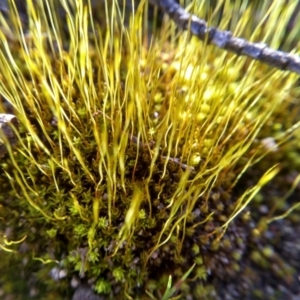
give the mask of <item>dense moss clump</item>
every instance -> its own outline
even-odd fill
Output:
[[[143,0],[130,14],[116,2],[100,1],[96,9],[93,1],[36,1],[26,0],[27,14],[22,23],[13,0],[1,21],[0,46],[0,75],[1,113],[10,111],[19,118],[18,144],[12,147],[2,135],[2,142],[7,148],[7,154],[0,161],[0,198],[1,268],[2,272],[0,293],[6,299],[26,299],[30,296],[40,299],[71,299],[73,287],[84,284],[106,299],[167,299],[174,295],[181,295],[182,299],[217,299],[283,297],[288,291],[293,294],[300,263],[285,260],[287,256],[297,257],[299,250],[279,252],[283,231],[293,227],[299,233],[299,218],[294,211],[298,206],[297,197],[290,197],[298,186],[299,158],[299,111],[297,77],[222,51],[190,37],[188,33],[179,32],[166,16],[158,27],[154,12],[151,21],[147,20],[148,4]],[[259,11],[241,1],[224,1],[212,12],[207,4],[194,1],[188,7],[196,14],[218,19],[222,28],[230,27],[238,35],[251,36],[249,30],[257,25],[251,15],[264,20],[252,37],[264,39],[274,47],[281,43],[282,37],[274,33],[278,28],[284,32],[295,5],[276,0],[269,10],[264,4]],[[264,273],[272,278],[271,291],[259,285]],[[285,236],[287,242],[295,237],[290,230]],[[238,9],[238,18],[228,19]],[[275,22],[282,13],[286,17]]]

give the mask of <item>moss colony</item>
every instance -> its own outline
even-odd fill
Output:
[[[14,2],[1,18],[0,75],[1,112],[13,112],[19,120],[18,143],[14,148],[4,139],[8,152],[1,159],[0,179],[1,299],[72,299],[73,288],[80,283],[94,289],[96,299],[165,299],[177,295],[179,299],[288,299],[299,292],[299,218],[297,192],[299,188],[299,97],[296,75],[276,70],[257,62],[230,54],[201,42],[178,30],[166,15],[160,25],[147,19],[148,3],[143,0],[130,16],[117,2],[98,2],[68,0],[52,1],[27,1],[26,21],[20,18]],[[220,1],[214,10],[204,1],[185,2],[190,11],[225,29],[230,28],[235,35],[269,43],[274,48],[278,47],[296,3],[288,4],[284,1],[265,1],[258,10],[246,1]],[[292,31],[286,43],[298,32]]]

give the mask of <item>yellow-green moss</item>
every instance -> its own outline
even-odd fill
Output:
[[[235,277],[241,270],[239,263],[246,251],[253,232],[257,232],[253,239],[258,238],[273,216],[267,216],[260,224],[251,214],[251,200],[257,198],[262,187],[271,181],[284,166],[297,161],[296,152],[298,140],[296,75],[274,70],[257,62],[229,54],[198,41],[187,33],[177,32],[173,24],[166,17],[159,29],[152,31],[144,13],[147,4],[143,0],[132,16],[128,28],[123,25],[124,12],[114,0],[110,8],[104,5],[106,27],[95,22],[90,1],[58,1],[65,11],[66,25],[62,28],[55,12],[42,0],[36,5],[27,0],[29,22],[26,31],[20,27],[17,13],[13,8],[10,17],[11,28],[1,19],[2,30],[0,37],[0,95],[9,101],[21,123],[18,146],[12,148],[7,144],[9,153],[1,160],[0,182],[2,187],[0,198],[1,217],[0,228],[3,234],[10,229],[8,237],[2,239],[3,250],[14,249],[17,263],[35,274],[37,279],[48,284],[48,272],[55,264],[69,273],[61,282],[60,289],[66,294],[72,275],[90,280],[95,291],[110,298],[147,299],[146,291],[161,300],[171,274],[174,282],[183,277],[193,264],[198,264],[190,275],[192,280],[177,286],[184,296],[203,297],[215,297],[217,290],[206,280],[209,275],[218,278]],[[277,27],[274,21],[282,11],[291,15],[293,6],[276,0],[273,9],[263,11],[266,15],[265,25],[251,37],[262,36],[274,46],[279,45],[281,37],[270,37]],[[250,19],[254,10],[250,6],[240,11],[240,19],[233,19],[231,26],[235,26],[235,33],[250,37],[249,29],[256,25]],[[243,174],[251,168],[262,171],[238,196],[231,192]],[[250,257],[254,262],[270,268],[269,247],[252,251]],[[222,28],[228,23],[230,12],[237,9],[230,1],[223,1],[226,7],[221,24]],[[210,7],[203,1],[199,7],[196,0],[190,7],[197,14],[208,14]],[[267,148],[261,140],[274,136],[277,152]],[[5,294],[12,293],[10,277],[3,278]],[[43,293],[57,295],[56,284],[51,282]],[[283,162],[278,159],[286,154],[290,160]],[[18,246],[8,245],[8,241],[19,241]],[[283,28],[287,21],[283,19],[278,24]],[[280,277],[289,272],[286,267]]]

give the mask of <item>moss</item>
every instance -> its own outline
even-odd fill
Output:
[[[21,28],[18,14],[13,8],[9,15],[10,27],[3,18],[0,25],[7,30],[1,34],[0,64],[3,71],[0,77],[0,93],[12,106],[21,124],[16,148],[6,144],[9,153],[1,160],[0,184],[4,189],[0,194],[1,216],[0,229],[3,233],[1,245],[5,251],[13,249],[15,253],[3,254],[13,258],[14,267],[25,269],[22,280],[29,274],[35,281],[21,292],[26,295],[32,287],[38,288],[37,297],[64,297],[70,294],[69,284],[74,277],[89,283],[96,293],[112,299],[116,297],[142,299],[150,295],[161,300],[172,276],[176,291],[185,297],[216,298],[219,283],[242,275],[243,280],[253,277],[254,269],[245,273],[239,262],[250,260],[281,279],[295,272],[271,251],[272,247],[264,236],[273,220],[273,216],[259,214],[260,205],[264,202],[263,187],[273,182],[292,166],[297,169],[298,130],[296,98],[298,94],[297,77],[207,46],[185,33],[178,33],[174,25],[165,19],[159,28],[150,29],[144,14],[147,7],[143,1],[132,16],[128,28],[123,25],[123,12],[115,0],[110,8],[104,5],[105,24],[98,24],[90,2],[57,1],[66,16],[66,25],[61,25],[56,11],[42,2],[35,6],[28,0],[28,28]],[[283,4],[270,11],[261,35],[275,30],[274,19],[284,8]],[[22,293],[14,290],[10,267],[4,263],[7,276],[2,279],[5,295]],[[246,35],[251,5],[232,26],[238,25]],[[274,216],[288,212],[293,219],[292,203],[283,200],[283,204]],[[67,275],[57,281],[49,275],[55,266]],[[274,136],[276,151],[268,148],[261,140]],[[209,6],[203,4],[195,14],[209,14]],[[180,281],[194,263],[198,264],[184,282]],[[226,15],[237,7],[229,3],[223,18],[226,24]],[[280,38],[273,37],[272,45],[280,44]],[[239,292],[243,295],[252,292],[250,288]],[[271,211],[274,200],[265,204]],[[251,179],[246,180],[244,174],[250,174]],[[292,12],[292,5],[286,10]],[[150,42],[149,31],[153,34]]]

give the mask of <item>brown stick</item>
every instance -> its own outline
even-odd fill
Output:
[[[209,43],[213,44],[220,48],[230,51],[238,55],[247,56],[279,69],[294,72],[300,74],[300,56],[272,49],[263,43],[252,43],[242,38],[234,37],[230,31],[224,31],[214,27],[209,27],[205,21],[189,13],[177,3],[173,0],[149,0],[153,5],[157,5],[162,11],[168,14],[181,29],[190,31],[193,35],[197,36],[200,40],[205,40]]]

